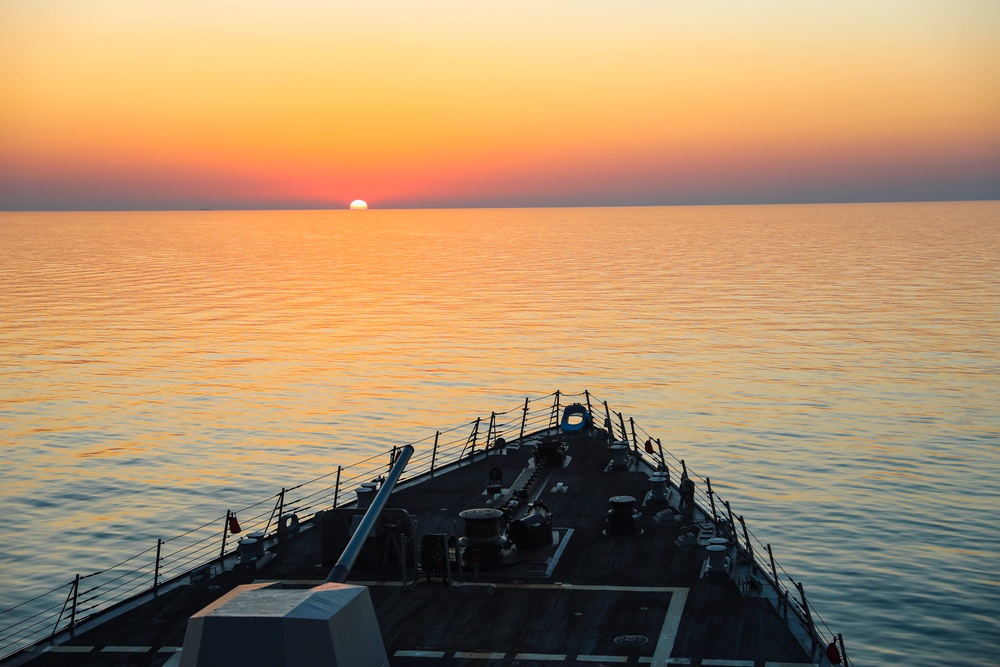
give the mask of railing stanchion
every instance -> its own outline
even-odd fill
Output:
[[[230,521],[231,510],[227,510],[222,538],[222,542],[219,559],[221,565],[224,560]]]
[[[777,591],[780,587],[775,561],[773,555],[772,549],[770,544],[766,544],[766,549],[768,553],[772,576],[775,588]]]
[[[607,430],[608,434],[608,445],[614,445],[614,440],[613,423],[611,419],[611,415],[609,407],[607,401],[604,401],[605,415],[605,420],[604,424]]]
[[[733,515],[729,501],[723,501],[725,507],[727,511],[729,526],[731,533],[735,541],[738,543]]]
[[[550,419],[549,428],[551,428],[558,425],[560,421],[560,392],[558,389],[554,395],[554,400],[551,414],[550,415]]]
[[[473,430],[466,444],[465,448],[463,448],[463,456],[467,448],[469,452],[468,458],[471,460],[474,457],[476,444],[478,437],[478,432],[481,420],[478,416],[474,423]]]
[[[638,443],[635,428],[634,418],[630,417],[629,422],[633,444],[633,448],[635,453],[639,455]]]
[[[669,489],[669,467],[666,463],[662,446],[661,442],[659,438],[657,438],[656,441],[658,448],[660,460],[661,465],[663,469],[667,471],[668,487]]]
[[[843,639],[842,634],[838,632],[837,637],[837,641],[839,642],[841,655],[842,663],[846,666],[850,665]]]
[[[436,431],[435,435],[433,448],[432,453],[432,458],[430,471],[432,478],[434,475],[435,467],[438,450],[438,446],[440,434],[440,431]]]
[[[494,442],[496,435],[496,411],[491,412],[490,422],[486,439],[485,447],[488,451],[492,442]]]
[[[711,482],[710,478],[706,478],[707,493],[709,498],[710,503],[714,522],[718,523],[718,515],[715,500],[715,495],[712,489]]]
[[[520,429],[519,438],[519,443],[522,439],[523,441],[526,424],[527,415],[529,410],[529,400],[526,396],[524,404]]]
[[[815,638],[815,629],[808,603],[804,590],[803,584],[800,582],[794,582],[799,592],[802,602],[802,606],[808,626],[811,637]]]
[[[75,597],[79,582],[79,575],[76,575],[74,581],[70,583],[71,588],[64,601],[50,635],[50,640],[56,635],[59,629],[59,625],[67,607]]]
[[[157,594],[159,583],[159,576],[161,556],[161,548],[163,543],[163,539],[157,539],[156,556],[154,570],[153,590],[154,596]]]
[[[340,487],[341,480],[342,466],[338,466],[336,476],[335,488],[334,499],[333,507],[338,507]]]
[[[746,546],[746,550],[750,558],[751,562],[755,562],[755,558],[753,548],[750,540],[749,535],[743,515],[739,515],[738,519],[741,525],[743,533]]]
[[[618,414],[621,432],[621,439],[627,443],[628,441],[628,434],[626,430],[623,415],[620,411]]]
[[[77,574],[73,583],[72,596],[72,600],[70,612],[70,629],[71,637],[75,638],[76,614],[79,596],[79,587],[81,576]]]
[[[589,419],[591,426],[593,423],[593,413],[591,404],[591,400],[589,390],[585,390],[585,394],[587,410]]]
[[[286,488],[282,487],[277,499],[274,509],[262,534],[266,537],[269,533],[270,526],[275,517],[277,517],[277,525],[280,526],[281,517],[283,513],[285,493],[286,493]]]

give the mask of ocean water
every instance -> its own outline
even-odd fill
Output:
[[[593,392],[640,424],[715,485],[797,580],[858,665],[995,665],[1000,635],[1000,536],[1000,202],[807,206],[384,211],[0,213],[0,611],[207,520],[372,453],[554,391]]]

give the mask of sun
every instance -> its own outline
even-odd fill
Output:
[[[355,199],[357,200],[352,201],[350,205],[350,210],[365,210],[369,207],[366,201],[359,199]]]

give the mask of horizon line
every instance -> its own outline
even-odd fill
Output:
[[[942,199],[875,199],[844,201],[784,201],[747,203],[739,202],[722,203],[668,204],[598,204],[594,205],[576,204],[522,205],[499,206],[495,205],[417,206],[368,206],[367,211],[453,210],[542,209],[626,208],[677,208],[710,207],[787,206],[853,205],[862,204],[916,204],[978,202],[1000,202],[1000,198],[946,198]],[[216,212],[239,211],[351,211],[349,204],[341,206],[317,206],[295,205],[286,206],[210,207],[166,207],[132,208],[0,208],[0,213],[70,213],[101,212]],[[363,212],[355,208],[354,212]]]

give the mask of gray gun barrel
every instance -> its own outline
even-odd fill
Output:
[[[379,517],[414,450],[411,445],[405,445],[398,450],[397,457],[390,470],[389,474],[376,495],[354,534],[326,579],[327,582],[344,583],[370,532]]]

